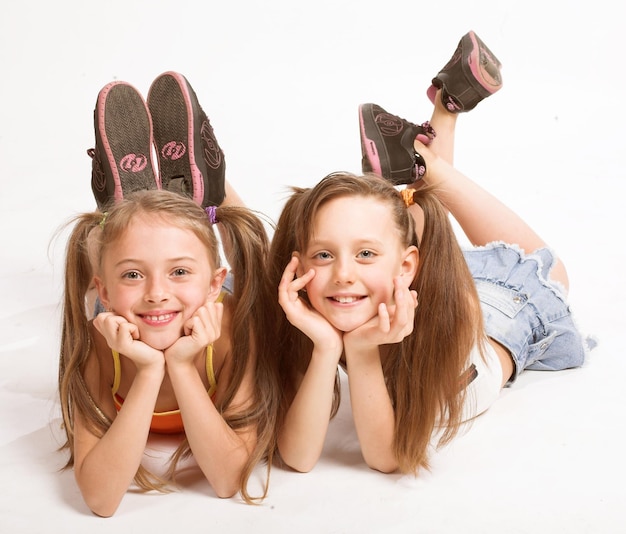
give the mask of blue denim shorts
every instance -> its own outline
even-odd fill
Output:
[[[478,247],[463,251],[475,281],[483,313],[486,335],[507,348],[514,360],[516,369],[509,384],[525,369],[540,370],[560,370],[583,365],[588,349],[586,341],[574,323],[562,286],[558,283],[549,280],[548,275],[556,260],[554,254],[547,248],[538,249],[531,254],[525,254],[518,246],[495,242],[483,247]]]

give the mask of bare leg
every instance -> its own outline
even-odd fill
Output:
[[[225,186],[225,197],[221,205],[222,206],[239,206],[244,207],[245,205],[243,201],[228,181],[226,179]]]
[[[439,90],[435,100],[435,106],[431,118],[430,123],[436,133],[436,137],[430,142],[429,148],[438,156],[453,166],[454,160],[455,131],[458,114],[450,113],[446,110],[441,101]]]
[[[456,125],[458,114],[449,113],[442,104],[440,96],[440,91],[438,91],[435,101],[435,106],[430,121],[431,125],[436,132],[436,136],[428,146],[433,153],[451,165],[453,164],[454,156],[455,134]],[[419,239],[421,240],[424,222],[424,217],[421,207],[414,205],[408,208],[416,222],[416,229]],[[423,180],[407,187],[417,189],[426,184]],[[420,151],[417,145],[416,150]]]
[[[439,128],[443,127],[446,135],[441,144],[430,149],[416,141],[416,149],[427,161],[427,171],[424,181],[428,184],[437,185],[440,189],[438,196],[458,222],[470,241],[475,245],[484,245],[493,241],[502,241],[518,245],[528,253],[547,245],[541,237],[519,216],[495,197],[453,167],[448,160],[454,138],[449,132],[454,130],[454,121],[456,117],[440,105],[436,105],[431,123],[438,134],[432,145],[439,140]],[[559,282],[567,289],[569,284],[565,267],[558,259],[551,273],[551,278]],[[448,137],[452,139],[451,145]]]

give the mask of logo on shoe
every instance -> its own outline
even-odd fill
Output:
[[[400,133],[403,129],[403,124],[400,118],[390,114],[386,113],[380,113],[375,117],[375,121],[378,126],[382,135],[389,136],[394,136]]]
[[[147,157],[142,154],[138,154],[130,153],[123,157],[119,162],[119,166],[122,171],[129,172],[133,173],[140,172],[145,169],[148,163]]]
[[[175,141],[171,141],[162,146],[161,152],[162,158],[174,161],[179,159],[184,156],[187,150],[185,144]]]
[[[102,167],[102,164],[100,158],[99,153],[93,149],[89,149],[87,153],[92,159],[92,187],[94,191],[101,192],[105,191],[106,185],[106,177]]]
[[[208,121],[204,121],[202,125],[200,134],[203,142],[203,153],[205,161],[209,167],[216,169],[219,167],[222,161],[222,153],[214,134],[212,127]]]
[[[447,95],[443,102],[448,111],[455,113],[462,112],[463,108],[461,101],[457,99],[450,95]]]

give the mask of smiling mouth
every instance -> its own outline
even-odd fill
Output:
[[[352,296],[337,296],[335,297],[329,297],[334,301],[343,304],[348,304],[356,302],[362,299],[364,297]]]
[[[176,315],[176,313],[165,313],[167,314],[151,315],[146,314],[141,316],[144,321],[155,324],[160,323],[168,322],[172,320]]]

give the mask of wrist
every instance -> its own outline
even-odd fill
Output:
[[[337,365],[340,359],[343,352],[343,345],[341,344],[338,345],[334,344],[323,346],[315,344],[313,350],[312,355],[312,359],[321,360],[326,360],[333,363],[335,365]]]
[[[345,347],[346,363],[347,367],[374,365],[379,366],[381,361],[380,356],[380,351],[378,346],[359,347],[346,343]]]
[[[153,379],[162,380],[165,375],[165,362],[163,358],[148,364],[136,365],[137,371],[137,377],[141,376],[149,379]]]

